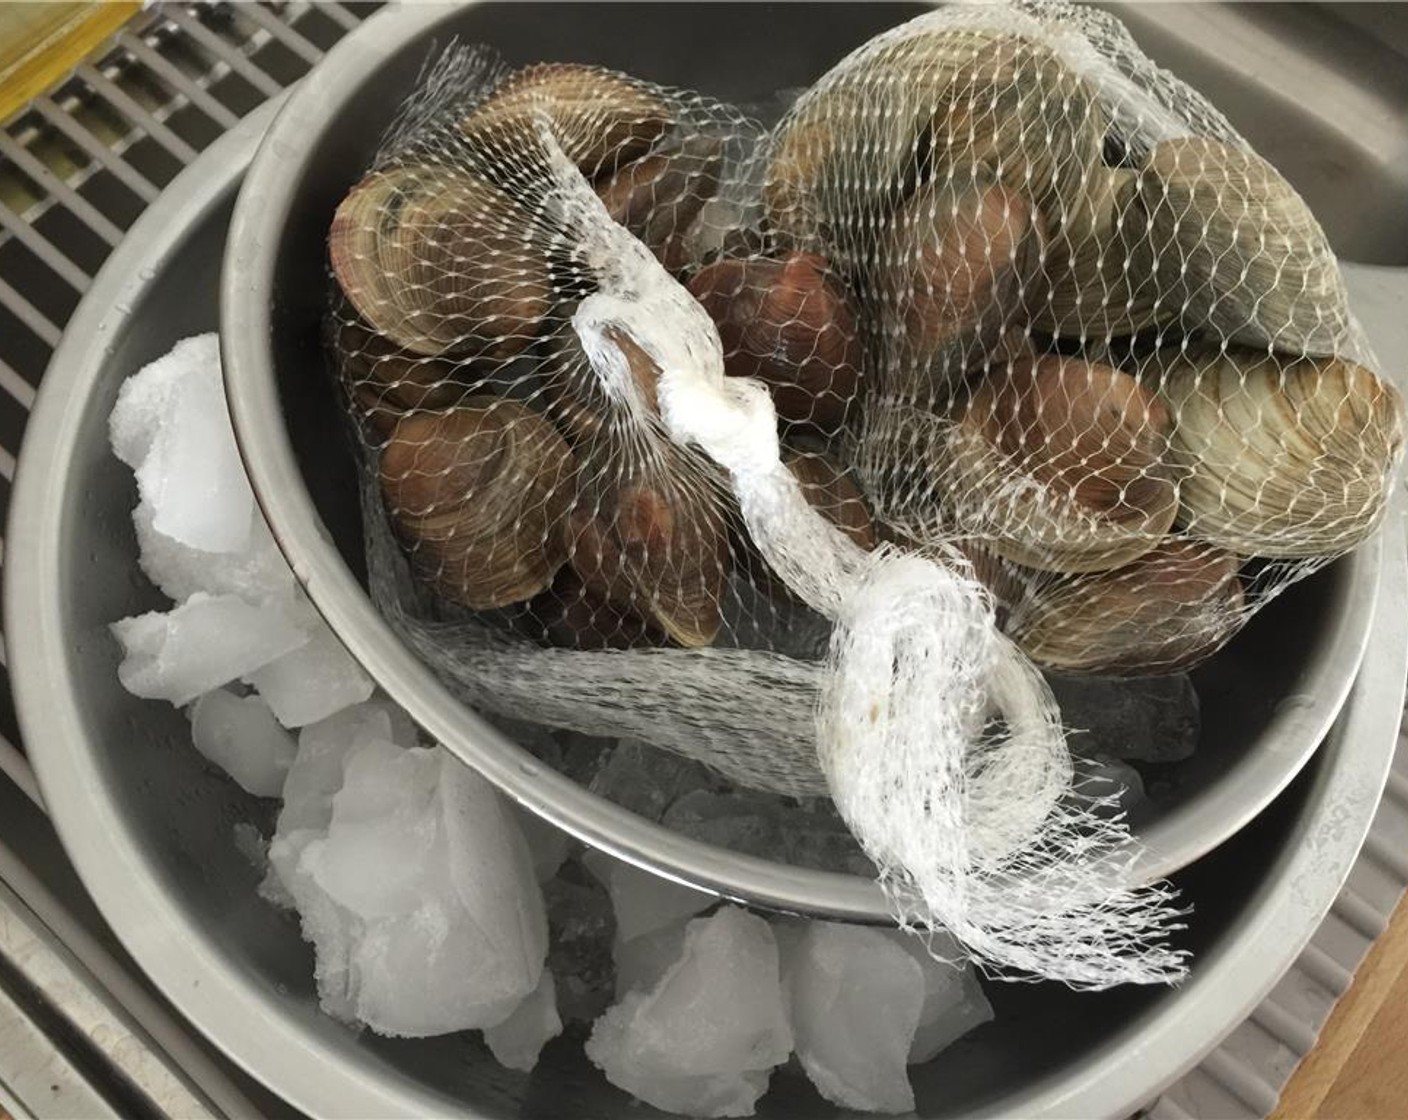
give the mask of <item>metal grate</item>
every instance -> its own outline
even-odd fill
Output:
[[[160,3],[139,13],[53,90],[37,98],[0,127],[0,519],[6,515],[18,449],[37,388],[64,327],[94,275],[134,221],[171,179],[244,115],[303,76],[333,44],[380,4],[261,0],[257,3]],[[0,766],[36,803],[38,791],[21,748],[0,633]]]

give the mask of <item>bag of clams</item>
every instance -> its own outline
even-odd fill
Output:
[[[452,48],[426,75],[367,174],[342,201],[328,236],[333,290],[327,337],[363,455],[372,594],[405,639],[474,707],[590,734],[637,738],[706,763],[745,788],[830,799],[871,859],[904,925],[947,929],[986,970],[1090,986],[1178,979],[1187,963],[1166,939],[1179,920],[1170,888],[1133,881],[1134,840],[1109,801],[1075,792],[1059,712],[1040,670],[1124,676],[1172,673],[1212,656],[1275,593],[1362,542],[1379,523],[1400,457],[1404,410],[1360,338],[1333,253],[1307,205],[1204,98],[1146,59],[1116,19],[1088,8],[1031,2],[945,6],[867,42],[801,94],[771,127],[730,105],[588,66],[546,63],[511,71],[484,49]]]

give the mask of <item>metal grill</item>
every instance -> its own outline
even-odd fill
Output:
[[[0,128],[0,519],[6,515],[18,449],[37,388],[65,325],[105,258],[163,187],[241,117],[303,76],[325,51],[380,4],[261,0],[257,3],[161,3],[140,13],[51,92],[34,100]],[[0,634],[0,766],[37,804],[38,790],[21,747]]]

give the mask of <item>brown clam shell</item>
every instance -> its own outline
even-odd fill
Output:
[[[686,285],[717,326],[725,354],[725,372],[731,376],[758,378],[769,386],[780,421],[808,425],[828,434],[839,430],[858,391],[862,351],[856,313],[845,287],[823,258],[809,253],[790,253],[782,259],[720,260],[700,270]]]
[[[461,122],[461,132],[473,150],[502,163],[502,157],[539,149],[536,118],[544,113],[561,148],[588,178],[611,172],[644,154],[672,126],[673,114],[666,102],[646,84],[619,72],[573,63],[543,63],[522,68],[510,75]]]
[[[1169,428],[1168,414],[1163,404],[1129,375],[1103,364],[1047,355],[1033,362],[1017,362],[977,386],[961,411],[948,450],[948,498],[958,534],[985,543],[1006,559],[1042,570],[1065,572],[1099,571],[1126,564],[1153,547],[1171,526],[1179,502],[1173,472],[1164,461]]]
[[[379,474],[384,504],[416,574],[446,599],[476,609],[491,609],[525,601],[546,588],[567,558],[561,530],[576,495],[574,458],[566,442],[542,416],[514,401],[475,396],[456,409],[402,417],[380,455]]]
[[[866,502],[859,489],[845,471],[824,454],[791,452],[784,455],[784,463],[798,481],[806,501],[864,550],[873,550],[877,543],[876,527]]]
[[[1240,629],[1248,616],[1236,557],[1202,542],[1170,539],[1126,566],[1100,573],[1034,580],[1006,618],[1005,630],[1040,667],[1067,672],[1123,676],[1163,674],[1188,669],[1215,653]]]
[[[703,134],[685,139],[677,150],[650,154],[623,167],[596,188],[610,216],[642,241],[668,271],[678,272],[693,263],[688,238],[691,227],[718,188],[724,148],[720,138]]]

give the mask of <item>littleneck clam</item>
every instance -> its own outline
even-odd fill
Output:
[[[688,235],[701,210],[717,190],[723,161],[723,144],[719,137],[701,134],[684,138],[677,149],[652,153],[626,165],[598,184],[597,191],[611,216],[648,246],[668,271],[678,272],[691,263]]]
[[[1247,616],[1236,557],[1201,542],[1169,539],[1126,566],[1105,572],[1061,577],[1042,577],[1033,572],[1024,596],[1012,604],[1003,628],[1039,666],[1064,672],[1125,676],[1161,674],[1189,668],[1216,652],[1243,624]]]
[[[574,456],[566,443],[546,419],[515,401],[480,396],[448,411],[415,413],[400,419],[380,454],[379,477],[385,506],[416,573],[446,599],[476,609],[490,609],[526,601],[547,587],[568,557],[561,528],[576,497]]]
[[[651,477],[629,478],[611,488],[594,503],[581,503],[571,514],[563,532],[570,565],[592,596],[648,618],[678,644],[687,648],[710,645],[722,624],[721,603],[729,565],[728,537],[720,506],[703,481],[659,473]]]
[[[1181,482],[1182,523],[1190,533],[1240,555],[1285,558],[1332,556],[1356,547],[1378,526],[1389,496],[1394,469],[1403,449],[1403,402],[1396,388],[1364,367],[1339,359],[1290,359],[1268,354],[1219,351],[1180,354],[1167,361],[1161,393],[1172,418],[1171,458],[1187,473]]]
[[[874,550],[877,542],[876,526],[860,490],[842,468],[822,453],[793,453],[784,454],[784,463],[798,481],[806,501],[863,549]]]
[[[715,322],[724,350],[727,375],[758,378],[768,385],[781,421],[807,425],[828,433],[839,429],[857,392],[862,353],[857,317],[846,289],[824,259],[814,254],[795,252],[777,260],[759,258],[717,261],[703,268],[689,282],[688,289]]]
[[[1153,149],[1139,176],[1138,196],[1147,220],[1160,289],[1181,299],[1183,325],[1224,340],[1299,355],[1330,356],[1343,353],[1351,332],[1348,299],[1335,257],[1320,226],[1301,197],[1271,165],[1253,153],[1200,137],[1165,140]]]
[[[967,180],[980,165],[991,170],[1005,186],[1023,193],[1057,226],[1078,209],[1081,183],[1098,161],[1105,128],[1104,115],[1087,80],[1048,47],[996,29],[918,27],[878,40],[849,55],[802,97],[776,130],[762,199],[770,225],[792,244],[824,252],[848,271],[873,252],[872,233],[920,181]]]
[[[524,241],[529,216],[506,195],[475,173],[436,166],[404,165],[371,173],[350,191],[338,208],[328,238],[332,270],[343,292],[364,321],[396,347],[422,355],[503,361],[521,352],[532,342],[550,305],[552,290],[546,258]]]
[[[899,210],[877,260],[872,287],[883,326],[885,391],[926,407],[943,407],[967,371],[985,361],[1005,331],[1024,320],[1023,307],[1039,298],[1031,289],[1041,245],[1040,220],[1024,196],[979,171],[968,183],[951,180],[923,185]]]
[[[562,570],[549,588],[537,596],[527,606],[522,627],[531,635],[557,647],[582,650],[624,649],[665,644],[665,637],[642,616],[628,606],[608,600],[588,588],[576,572],[569,567]]]
[[[510,182],[524,169],[525,154],[541,151],[537,121],[545,120],[567,157],[589,178],[609,173],[644,154],[668,129],[674,120],[670,107],[650,86],[624,74],[596,67],[569,63],[544,63],[526,67],[509,75],[461,122],[460,132],[485,169],[493,164]]]
[[[1171,526],[1179,504],[1173,472],[1164,461],[1170,421],[1164,405],[1128,374],[1103,364],[1047,355],[1034,361],[1016,361],[977,386],[962,409],[947,449],[942,498],[949,503],[957,535],[988,545],[1002,557],[1040,570],[1073,573],[1105,570],[1126,564],[1151,549]]]

